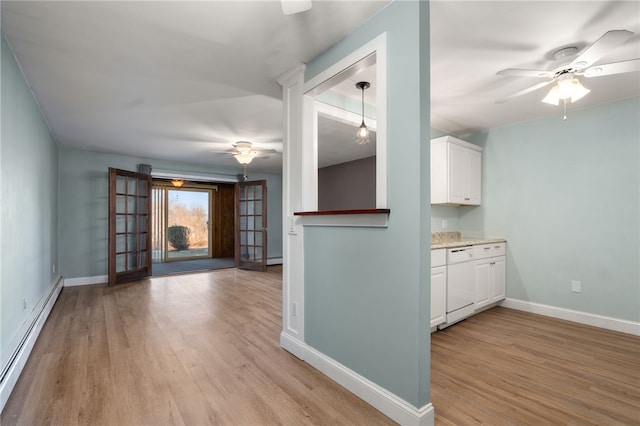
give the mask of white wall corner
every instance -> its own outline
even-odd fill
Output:
[[[500,305],[504,307],[566,320],[615,331],[621,332],[638,336],[640,333],[640,322],[637,322],[594,314],[558,307],[530,302],[518,299],[506,298]]]

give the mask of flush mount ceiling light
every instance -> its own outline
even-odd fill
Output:
[[[240,141],[233,145],[237,153],[233,155],[239,163],[243,165],[247,165],[251,163],[251,162],[258,154],[258,152],[252,150],[252,143],[247,141]]]
[[[369,142],[370,138],[369,131],[364,121],[364,90],[370,87],[370,83],[365,81],[360,82],[356,83],[356,87],[362,91],[362,122],[356,133],[356,142],[359,144],[365,144]]]
[[[177,188],[181,188],[184,184],[184,180],[180,179],[172,179],[171,182],[172,185]]]

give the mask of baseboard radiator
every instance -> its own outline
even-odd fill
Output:
[[[63,277],[59,275],[55,278],[50,287],[48,292],[44,295],[25,322],[22,327],[19,334],[19,339],[11,355],[2,367],[0,375],[0,412],[2,411],[27,361],[39,334],[63,286]]]

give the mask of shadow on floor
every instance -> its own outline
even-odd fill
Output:
[[[229,268],[233,268],[235,264],[233,256],[228,258],[199,259],[191,260],[166,262],[162,263],[153,263],[152,268],[152,276],[166,275],[180,273],[184,273],[220,269]]]

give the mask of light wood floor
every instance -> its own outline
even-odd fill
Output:
[[[114,289],[103,286],[65,287],[43,330],[30,359],[0,418],[1,425],[79,424],[140,425],[188,424],[260,425],[345,424],[374,425],[394,424],[391,420],[279,347],[281,324],[281,267],[271,267],[268,274],[230,269],[197,274],[156,278]],[[561,424],[640,425],[640,338],[497,307],[432,335],[432,375],[431,394],[438,425],[460,425]]]
[[[479,424],[502,425],[640,425],[640,337],[605,330],[504,308],[494,308],[432,335],[431,358],[432,365],[431,398],[434,405],[437,425],[462,425]]]
[[[385,425],[394,424],[391,420],[311,367],[279,347],[279,336],[281,329],[281,267],[270,267],[267,273],[231,269],[188,275],[155,278],[139,283],[111,289],[102,285],[64,288],[35,346],[29,361],[2,414],[1,425],[120,425],[298,425],[347,425],[352,424]]]

